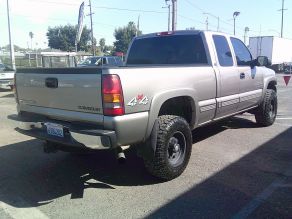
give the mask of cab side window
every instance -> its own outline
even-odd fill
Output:
[[[231,42],[233,46],[236,57],[238,67],[239,66],[249,66],[252,59],[252,57],[249,51],[242,41],[238,39],[234,38],[231,38]]]
[[[213,40],[215,45],[216,51],[220,66],[226,67],[229,66],[233,66],[233,60],[230,48],[228,44],[227,40],[224,36],[218,35],[213,35]]]

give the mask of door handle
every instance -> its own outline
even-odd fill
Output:
[[[240,73],[240,79],[245,79],[245,73]]]
[[[58,86],[58,79],[56,78],[47,78],[46,77],[45,82],[46,87],[51,88],[57,88]]]

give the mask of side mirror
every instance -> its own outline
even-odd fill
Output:
[[[271,64],[271,60],[267,59],[269,58],[265,56],[260,56],[258,57],[257,58],[257,66],[270,66]]]

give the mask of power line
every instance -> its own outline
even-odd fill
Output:
[[[188,0],[183,0],[193,7],[200,11],[204,13],[206,11],[204,10],[198,6]]]
[[[149,13],[166,14],[167,12],[152,10],[144,10],[138,9],[122,8],[114,7],[96,6],[92,6],[92,8],[101,9],[112,10],[123,11],[132,12]],[[41,3],[45,3],[59,5],[61,4],[64,5],[78,6],[78,4],[71,3],[59,2],[52,1],[36,0],[29,0],[32,1],[36,1]]]
[[[184,1],[197,10],[203,13],[205,13],[217,18],[220,17],[215,15],[214,14],[207,11],[193,3],[189,0],[184,0]],[[230,23],[221,19],[220,18],[220,23],[222,23],[231,27],[233,27],[233,24]],[[236,25],[236,29],[237,28],[244,30],[244,27]],[[250,32],[258,32],[256,31],[250,30]],[[221,31],[222,30],[225,29],[220,27]],[[209,26],[211,26],[210,24],[209,22]],[[201,21],[200,23],[202,23]]]

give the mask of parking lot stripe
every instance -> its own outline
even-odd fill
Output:
[[[20,208],[14,207],[1,201],[0,202],[0,208],[7,214],[12,218],[17,219],[21,218],[24,219],[47,219],[50,217],[48,217],[42,212],[38,209],[34,207],[28,208]]]
[[[286,183],[287,177],[291,177],[292,175],[292,169],[290,168],[288,168],[282,176],[276,179],[267,187],[253,199],[235,215],[232,219],[245,219],[249,217],[254,211],[270,197],[277,188],[287,185]],[[291,165],[292,164],[288,165],[291,166]]]
[[[279,117],[281,118],[275,118],[278,120],[292,120],[292,117],[285,117],[287,118],[283,117]]]
[[[284,184],[282,183],[286,180],[283,178],[278,178],[271,184],[261,193],[259,194],[250,202],[233,217],[233,219],[244,219],[246,218],[263,203],[268,199],[277,188],[279,185]]]

